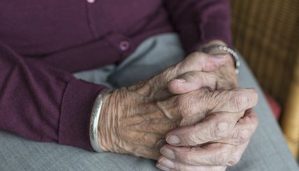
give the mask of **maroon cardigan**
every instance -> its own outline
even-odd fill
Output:
[[[96,68],[121,61],[133,52],[136,47],[146,38],[160,33],[171,32],[177,32],[186,51],[189,52],[202,44],[214,39],[222,40],[231,45],[229,5],[229,0],[95,0],[95,2],[82,0],[2,0],[0,4],[0,130],[10,132],[29,139],[48,142],[55,142],[91,150],[88,131],[90,114],[93,102],[98,93],[102,90],[103,86],[89,83],[74,78],[71,73]]]

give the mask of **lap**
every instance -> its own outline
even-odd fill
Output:
[[[72,170],[108,170],[131,171],[155,171],[156,169],[153,161],[126,155],[121,155],[110,153],[96,153],[77,148],[50,143],[40,143],[27,140],[5,133],[0,132],[0,170],[5,171],[34,170],[59,170],[63,171]]]
[[[1,170],[102,170],[139,171],[154,171],[156,170],[154,161],[127,155],[123,155],[110,153],[95,153],[76,148],[49,143],[41,143],[29,141],[6,133],[0,132],[0,166]],[[146,41],[123,63],[119,66],[109,66],[108,69],[101,69],[74,74],[76,77],[97,83],[102,83],[116,87],[127,85],[149,77],[162,70],[166,67],[181,60],[183,56],[183,52],[180,47],[178,38],[172,35],[164,35]],[[269,170],[273,171],[288,170],[297,170],[296,166],[287,148],[277,124],[273,118],[259,87],[250,71],[242,60],[242,67],[240,71],[240,83],[242,87],[255,87],[258,91],[260,96],[259,103],[256,108],[260,122],[259,126],[249,146],[239,164],[229,170],[249,170],[260,171]]]

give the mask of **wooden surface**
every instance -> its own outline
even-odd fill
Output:
[[[261,85],[263,90],[275,98],[282,105],[284,110],[281,123],[289,145],[294,156],[298,156],[299,136],[299,64],[298,60],[299,56],[299,0],[231,0],[232,4],[232,28],[234,39],[234,43],[237,48],[245,58]]]

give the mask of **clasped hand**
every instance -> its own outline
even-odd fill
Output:
[[[257,127],[257,118],[252,109],[257,104],[257,95],[255,91],[251,89],[237,89],[236,77],[232,66],[229,55],[225,55],[211,56],[203,53],[195,52],[190,55],[184,60],[150,79],[129,87],[125,87],[115,90],[105,98],[103,108],[99,122],[99,140],[101,148],[106,151],[128,154],[158,160],[157,167],[163,170],[225,170],[227,166],[231,166],[237,163],[248,144],[251,136]]]

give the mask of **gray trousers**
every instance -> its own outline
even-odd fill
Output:
[[[0,132],[0,171],[29,170],[80,170],[143,171],[152,171],[156,170],[154,161],[127,155],[123,155],[112,153],[99,153],[89,152],[82,149],[50,143],[42,143],[30,141],[4,132]],[[94,70],[81,72],[74,75],[78,78],[100,84],[104,84],[115,88],[132,84],[140,80],[144,80],[161,71],[167,67],[182,60],[184,53],[181,47],[178,37],[174,34],[163,34],[148,39],[142,43],[132,55],[119,65],[110,65]],[[274,118],[256,81],[244,61],[242,60],[242,66],[240,70],[239,79],[241,87],[253,87],[257,89],[259,94],[259,103],[255,109],[258,114],[259,120],[259,126],[250,144],[238,165],[230,168],[231,171],[239,171],[243,170],[250,171],[292,171],[299,170],[287,147],[280,130]]]

